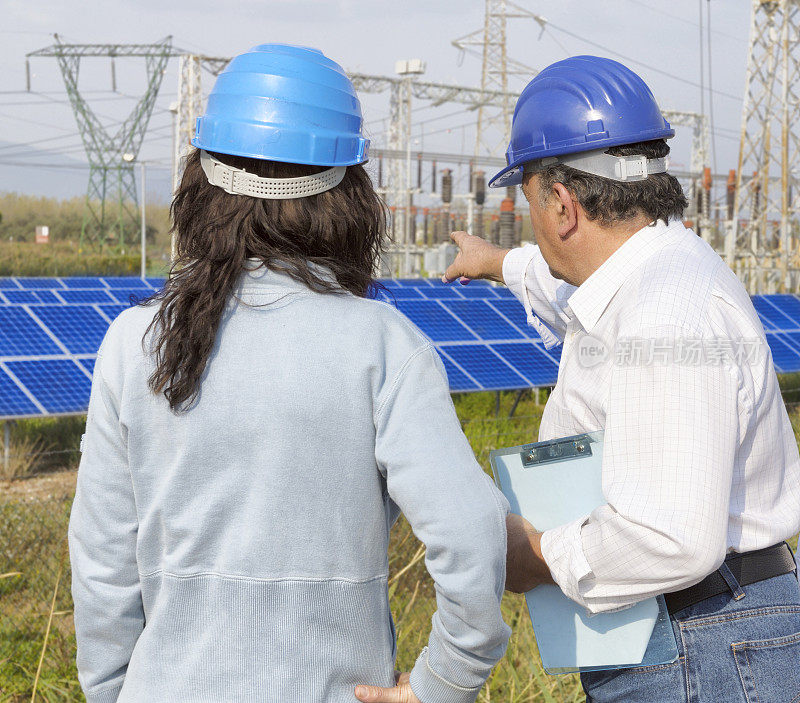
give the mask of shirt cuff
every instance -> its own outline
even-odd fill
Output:
[[[418,658],[413,669],[410,674],[409,683],[413,692],[422,703],[474,703],[480,690],[481,686],[470,688],[459,686],[448,681],[438,675],[430,666],[428,660],[428,648],[425,647]]]
[[[502,269],[504,283],[509,289],[522,303],[525,311],[528,324],[534,328],[542,340],[546,349],[550,349],[560,344],[563,341],[534,314],[527,290],[526,279],[531,263],[539,251],[538,246],[528,244],[511,250],[504,257]]]
[[[581,590],[581,582],[594,574],[583,552],[581,531],[583,526],[589,519],[589,515],[561,526],[543,532],[541,539],[541,548],[542,554],[554,580],[565,595],[583,607],[588,607],[584,597],[585,588]]]

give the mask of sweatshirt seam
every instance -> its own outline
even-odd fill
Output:
[[[402,379],[413,361],[423,353],[433,349],[429,342],[412,353],[394,377],[386,398],[380,404],[376,413],[375,422],[376,426],[380,424],[384,411],[387,405],[394,397]]]
[[[140,573],[140,578],[144,579],[157,575],[162,575],[178,579],[190,579],[210,576],[233,580],[260,583],[298,582],[317,583],[339,582],[353,584],[364,584],[388,579],[388,574],[382,574],[364,579],[355,579],[344,577],[256,577],[211,571],[196,572],[181,574],[162,569],[158,569],[145,573]]]

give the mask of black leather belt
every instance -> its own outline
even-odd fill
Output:
[[[751,552],[730,554],[725,560],[725,564],[736,581],[742,587],[771,578],[793,572],[796,568],[794,557],[787,543],[783,542],[772,546]],[[664,594],[668,611],[673,614],[685,608],[717,595],[733,592],[721,571],[717,570],[695,585],[679,591]]]

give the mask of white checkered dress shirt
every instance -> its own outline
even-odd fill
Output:
[[[568,596],[592,612],[612,611],[660,593],[680,590],[699,581],[718,567],[728,550],[745,552],[773,545],[800,531],[800,458],[759,318],[744,287],[714,251],[691,231],[677,221],[647,226],[632,236],[578,288],[553,277],[537,246],[529,245],[511,251],[504,260],[504,281],[525,306],[528,319],[549,348],[564,341],[558,380],[544,410],[539,438],[545,440],[601,429],[606,433],[601,482],[607,503],[573,523],[544,532],[541,550],[556,582]]]

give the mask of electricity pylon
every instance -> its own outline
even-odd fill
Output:
[[[462,51],[479,55],[482,59],[481,91],[498,91],[504,96],[498,108],[490,105],[479,105],[474,155],[482,153],[497,155],[504,153],[509,141],[511,117],[514,103],[509,92],[508,80],[510,75],[517,75],[529,80],[539,71],[531,67],[509,58],[506,43],[507,18],[533,18],[543,30],[546,23],[545,19],[508,0],[485,0],[485,10],[484,27],[453,41],[454,46]]]
[[[134,233],[138,230],[137,197],[133,162],[122,159],[124,154],[132,155],[134,160],[138,155],[163,77],[168,59],[174,55],[170,36],[156,43],[139,45],[109,44],[63,44],[56,33],[54,45],[29,53],[27,57],[55,57],[59,65],[89,163],[89,178],[80,247],[87,242],[102,247],[113,241],[122,247],[127,232]],[[109,133],[79,91],[78,82],[80,60],[87,57],[110,57],[112,61],[116,57],[141,57],[145,59],[147,80],[145,92],[113,135]]]
[[[725,252],[728,263],[737,270],[751,292],[760,292],[766,288],[792,290],[797,287],[797,247],[800,212],[800,53],[800,0],[753,0],[749,52],[745,85],[733,219],[727,232]]]

